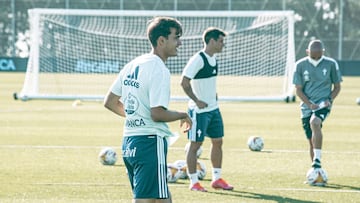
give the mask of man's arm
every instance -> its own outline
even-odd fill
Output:
[[[158,122],[170,122],[178,120],[180,120],[180,127],[184,126],[183,125],[183,124],[187,124],[186,125],[184,132],[185,132],[189,131],[192,125],[192,121],[188,114],[184,112],[180,112],[168,110],[165,108],[161,106],[157,107],[155,107],[151,108],[151,117],[153,121]]]
[[[299,85],[295,85],[296,91],[297,96],[311,109],[317,109],[318,107],[318,105],[312,103],[304,93],[303,90],[303,86]]]
[[[333,102],[334,100],[338,95],[341,89],[341,84],[339,83],[334,83],[334,87],[332,91],[329,100],[330,98],[330,102]]]
[[[193,94],[192,88],[190,82],[191,79],[185,76],[182,77],[181,85],[184,91],[190,99],[192,99],[200,109],[208,106],[208,104],[198,99],[194,93]]]
[[[120,116],[125,117],[125,113],[123,104],[120,101],[120,97],[112,93],[113,92],[108,92],[104,100],[104,106],[111,111]]]

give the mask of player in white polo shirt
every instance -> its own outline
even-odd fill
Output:
[[[196,154],[203,142],[205,137],[209,137],[212,143],[211,147],[212,179],[211,186],[216,189],[232,190],[233,186],[229,185],[225,180],[221,178],[222,156],[222,147],[224,132],[223,120],[220,112],[217,100],[216,83],[216,79],[218,72],[218,68],[215,56],[214,54],[221,52],[224,45],[225,32],[218,28],[210,27],[203,32],[204,49],[195,54],[188,62],[183,71],[181,84],[185,93],[189,96],[189,113],[193,121],[192,129],[188,133],[188,138],[190,141],[190,146],[187,155],[187,163],[190,182],[189,190],[205,192],[207,191],[199,182],[196,170],[197,158]]]
[[[186,133],[191,126],[192,122],[187,113],[168,110],[170,95],[170,74],[169,70],[164,63],[168,57],[177,56],[177,49],[181,44],[180,37],[182,33],[182,28],[180,23],[176,19],[167,17],[155,17],[148,26],[147,34],[152,46],[151,53],[140,56],[125,65],[114,82],[104,101],[105,107],[118,115],[125,117],[123,136],[122,153],[123,159],[127,170],[133,193],[134,202],[171,202],[171,198],[166,179],[167,167],[166,161],[168,144],[166,138],[172,135],[166,122],[181,120],[181,125],[186,124]]]

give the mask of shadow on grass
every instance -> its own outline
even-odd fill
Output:
[[[267,200],[276,202],[281,203],[287,202],[296,203],[320,203],[317,201],[312,201],[296,199],[282,196],[275,195],[271,195],[258,193],[242,191],[232,190],[234,191],[222,192],[217,192],[209,191],[209,193],[218,194],[222,196],[226,195],[231,196],[242,198],[245,198],[257,200]]]
[[[349,185],[345,185],[330,183],[330,184],[328,183],[325,187],[325,188],[340,189],[345,189],[357,191],[360,191],[360,187],[351,186]]]
[[[125,165],[123,164],[118,163],[120,164],[108,165],[104,164],[103,166],[108,167],[125,167]]]
[[[273,153],[273,151],[269,150],[263,150],[261,151],[255,151],[253,152],[262,153]]]

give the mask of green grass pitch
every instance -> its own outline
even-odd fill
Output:
[[[208,172],[202,183],[210,191],[206,193],[188,191],[188,180],[181,180],[176,183],[169,184],[174,203],[212,202],[216,203],[249,202],[360,202],[360,107],[355,101],[360,95],[360,77],[344,77],[341,93],[336,100],[331,114],[324,124],[324,141],[322,161],[323,168],[328,172],[329,184],[325,187],[312,187],[304,184],[306,173],[311,163],[308,153],[308,145],[302,130],[299,117],[299,101],[293,103],[269,102],[220,102],[225,125],[224,155],[223,162],[223,177],[235,187],[234,191],[213,190],[209,186],[211,179],[209,153],[209,140],[204,141],[203,152],[200,160],[206,164]],[[120,158],[115,166],[104,166],[99,163],[97,155],[103,146],[113,146],[120,155],[121,138],[123,119],[114,115],[103,107],[101,102],[86,102],[76,107],[72,106],[73,101],[54,101],[36,100],[25,102],[12,100],[12,93],[20,91],[24,78],[24,73],[0,73],[0,202],[130,202],[132,197],[124,166]],[[184,159],[184,146],[187,141],[184,133],[169,150],[168,162]],[[247,149],[246,142],[250,135],[262,136],[266,142],[263,152],[252,152]],[[172,102],[170,109],[186,110],[186,102]],[[173,131],[180,131],[178,121],[169,124]]]

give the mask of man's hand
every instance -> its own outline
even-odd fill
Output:
[[[324,108],[329,107],[331,106],[331,102],[328,100],[326,100],[319,103],[320,104],[315,104],[311,103],[309,107],[310,107],[311,110],[316,110]]]
[[[189,131],[191,129],[192,125],[192,121],[190,117],[189,118],[188,114],[186,114],[186,117],[180,120],[180,127],[183,127],[185,124],[185,128],[183,132],[185,133]]]
[[[208,105],[208,104],[200,100],[197,100],[196,103],[197,107],[200,109],[206,108]]]
[[[315,110],[319,108],[320,107],[316,104],[312,103],[310,103],[309,107],[311,110]]]

